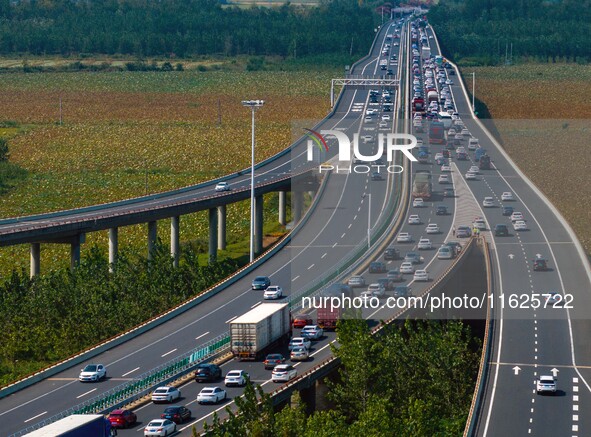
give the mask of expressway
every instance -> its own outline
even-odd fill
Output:
[[[78,368],[72,368],[0,400],[0,417],[5,425],[3,431],[10,434],[30,426],[110,389],[145,372],[174,357],[182,355],[228,330],[228,322],[260,303],[262,299],[261,292],[250,290],[250,282],[255,275],[268,275],[273,283],[282,285],[286,294],[304,287],[311,278],[318,277],[336,267],[353,247],[357,247],[365,238],[369,214],[373,218],[372,223],[379,219],[387,199],[399,187],[394,187],[391,180],[371,181],[368,174],[342,173],[330,176],[322,196],[307,223],[298,233],[293,242],[252,273],[251,277],[242,279],[227,289],[172,320],[96,357],[91,362],[103,362],[108,368],[108,380],[93,384],[82,384],[77,381]],[[320,129],[340,129],[349,134],[360,132],[369,98],[369,89],[346,88],[343,92],[336,109],[321,125]],[[378,77],[378,61],[386,36],[392,25],[386,25],[378,32],[371,56],[356,65],[352,73]],[[258,362],[251,371],[252,378],[270,388],[267,372],[262,372]],[[160,408],[152,412],[149,406],[138,414],[144,427],[150,418],[159,417]],[[215,408],[210,406],[194,407],[193,416],[200,419],[208,418]],[[182,388],[184,404],[194,400],[197,393],[192,391],[196,383]],[[294,156],[306,156],[303,146],[291,152],[291,162]],[[328,354],[327,343],[317,348],[318,354]],[[371,213],[368,212],[367,194],[372,194]],[[270,171],[278,173],[279,162],[274,162]],[[244,176],[240,182],[232,181],[233,187],[248,181]],[[300,366],[309,368],[314,364],[313,360]],[[232,389],[228,394],[232,397],[241,391]],[[401,49],[392,46],[392,53]],[[180,195],[194,196],[195,192]],[[400,98],[396,92],[394,102]],[[286,161],[285,166],[294,165]],[[406,38],[402,30],[401,37]]]
[[[476,180],[467,181],[475,198],[481,205],[485,196],[494,197],[495,207],[481,209],[490,229],[497,224],[506,224],[511,231],[508,237],[492,237],[492,258],[495,265],[494,329],[493,344],[483,405],[480,412],[476,434],[484,436],[514,435],[563,436],[585,436],[591,434],[591,416],[579,413],[591,409],[591,349],[589,345],[591,329],[591,288],[589,267],[576,244],[576,238],[562,217],[554,213],[554,209],[524,177],[491,138],[472,117],[470,103],[456,76],[451,89],[457,110],[466,126],[491,158],[494,169],[482,171]],[[552,375],[553,371],[557,376],[558,393],[554,396],[536,395],[534,381],[541,375]],[[509,218],[501,215],[501,205],[507,205],[524,214],[529,231],[513,231]],[[545,299],[540,295],[540,305],[537,309],[536,295],[553,291],[573,296],[572,304],[544,307]],[[539,254],[547,259],[550,271],[533,271],[533,260]],[[464,175],[475,157],[470,153],[470,160],[456,163]],[[505,192],[512,192],[515,200],[502,202],[501,195]],[[432,46],[432,53],[439,54],[438,46]],[[518,300],[508,301],[513,293]],[[432,29],[428,28],[428,36],[434,36]]]

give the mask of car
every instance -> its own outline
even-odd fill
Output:
[[[408,220],[408,224],[411,225],[420,224],[421,222],[419,215],[415,214],[413,214],[409,216]]]
[[[412,262],[406,261],[402,263],[400,267],[400,272],[404,274],[410,274],[414,273],[414,266]]]
[[[461,135],[465,137],[467,137],[471,136],[469,130],[467,128],[463,128],[461,131]]]
[[[361,138],[363,141],[365,143],[373,140],[373,137],[370,135],[363,135]]]
[[[450,79],[448,79],[444,82],[448,85],[453,85],[453,81]]]
[[[438,249],[437,256],[438,259],[453,259],[454,256],[451,248],[447,246],[443,246]]]
[[[441,167],[441,171],[444,172],[451,172],[452,170],[451,165],[447,164],[443,164]]]
[[[462,251],[462,246],[459,242],[455,241],[449,241],[443,244],[445,245],[442,246],[446,246],[449,247],[452,251],[454,255],[454,256],[458,254]]]
[[[373,121],[373,117],[370,115],[366,115],[364,119],[365,122],[371,122]]]
[[[458,145],[462,144],[462,142],[464,138],[462,134],[460,133],[459,133],[454,136],[454,145]]]
[[[437,152],[434,157],[435,161],[436,160],[440,158],[443,158],[443,153],[439,152]]]
[[[190,410],[184,406],[168,406],[161,415],[161,419],[167,419],[179,424],[183,423],[183,422],[191,419],[192,414]]]
[[[501,200],[504,201],[514,201],[514,197],[512,193],[510,192],[503,192],[501,196]]]
[[[285,363],[286,359],[284,358],[282,354],[275,353],[273,354],[268,354],[263,362],[264,366],[265,369],[268,370],[272,369],[277,365]]]
[[[420,250],[430,250],[432,247],[431,241],[430,240],[425,238],[421,238],[418,243],[417,248]]]
[[[363,276],[359,275],[355,275],[350,277],[348,281],[348,285],[351,287],[361,287],[365,286],[365,281]]]
[[[468,150],[476,150],[479,146],[479,140],[476,138],[470,138],[468,144]]]
[[[485,197],[482,203],[483,207],[494,207],[494,201],[493,197]]]
[[[438,183],[441,184],[445,184],[449,183],[449,176],[445,174],[441,174],[438,179]]]
[[[259,276],[255,277],[251,284],[252,289],[255,290],[264,290],[271,285],[271,282],[269,277],[265,276]]]
[[[474,165],[470,167],[468,171],[469,172],[477,174],[479,174],[479,167]]]
[[[318,340],[322,338],[324,334],[323,330],[320,326],[316,325],[308,325],[303,328],[302,329],[300,335],[305,338],[312,340]]]
[[[157,387],[151,394],[151,399],[153,403],[166,402],[170,403],[177,399],[181,398],[181,392],[176,387],[168,386]]]
[[[304,361],[309,359],[309,353],[307,349],[303,347],[295,347],[290,353],[290,360],[293,361]]]
[[[375,297],[380,297],[384,296],[385,292],[385,287],[380,283],[373,283],[369,285],[367,291],[366,289],[366,294],[368,294]]]
[[[297,375],[297,370],[292,365],[286,364],[281,365],[277,366],[273,369],[272,376],[272,382],[287,382],[296,377]]]
[[[425,204],[422,198],[415,198],[413,201],[413,207],[421,207],[425,206]]]
[[[383,256],[385,261],[392,260],[397,260],[400,256],[400,255],[397,249],[392,247],[388,247],[384,252]]]
[[[453,198],[455,195],[454,189],[451,187],[447,188],[445,188],[443,192],[443,196],[449,198]]]
[[[502,215],[505,216],[510,216],[512,215],[514,211],[513,207],[509,206],[503,206],[502,209]]]
[[[482,218],[478,218],[473,221],[473,227],[478,229],[481,231],[486,230],[487,228],[485,220]]]
[[[421,257],[419,253],[415,252],[409,252],[405,254],[404,261],[406,262],[410,262],[413,264],[418,264],[422,262]]]
[[[398,267],[393,269],[390,269],[387,273],[387,279],[391,281],[402,281],[402,275]]]
[[[204,387],[197,396],[197,402],[200,404],[205,404],[207,403],[212,404],[216,404],[226,399],[227,395],[226,391],[218,387]]]
[[[215,187],[215,191],[218,192],[230,191],[231,189],[231,188],[228,182],[218,182]]]
[[[527,231],[528,229],[528,227],[525,221],[523,220],[518,220],[513,223],[513,227],[515,231]]]
[[[510,218],[512,222],[519,220],[524,220],[524,217],[522,213],[514,211],[511,215]]]
[[[412,241],[412,237],[409,233],[405,232],[400,232],[397,237],[397,242],[400,243],[405,243],[410,242]]]
[[[222,378],[222,371],[220,367],[214,364],[210,363],[200,363],[197,367],[194,373],[194,380],[199,383],[204,382],[209,382],[218,380]]]
[[[176,425],[173,421],[166,419],[155,419],[150,421],[144,429],[144,436],[167,436],[176,432]]]
[[[536,256],[536,257],[533,261],[533,270],[536,271],[547,271],[548,267],[546,259],[545,259],[540,256]]]
[[[385,129],[383,128],[388,128],[388,123],[384,121],[381,121],[378,126],[380,127],[378,128]]]
[[[433,223],[429,223],[425,230],[427,234],[437,234],[441,231],[440,230],[437,224]]]
[[[292,337],[292,338],[289,343],[288,348],[291,351],[293,348],[298,347],[304,347],[309,350],[311,347],[311,343],[310,339],[303,337]]]
[[[311,318],[309,314],[301,313],[295,316],[293,320],[293,328],[302,328],[305,326],[313,323],[313,319]]]
[[[265,289],[263,296],[263,299],[268,300],[270,300],[279,299],[283,297],[282,287],[281,287],[277,285],[271,285]]]
[[[394,282],[393,280],[386,277],[387,278],[379,278],[376,282],[384,287],[385,291],[390,291],[395,287]]]
[[[544,293],[543,296],[545,296],[546,300],[546,307],[551,306],[549,307],[554,307],[563,303],[563,300],[562,295],[555,291],[552,291],[548,293]]]
[[[448,130],[448,137],[452,137],[456,135],[457,133],[457,131],[453,127]]]
[[[376,171],[377,172],[372,172],[371,176],[371,180],[374,181],[379,181],[384,180],[384,178],[381,173]]]
[[[249,378],[249,374],[243,370],[231,370],[225,375],[224,383],[226,387],[233,386],[245,386]]]
[[[112,428],[127,428],[134,425],[137,421],[137,415],[133,412],[129,410],[125,409],[118,409],[111,411],[107,418],[110,423]]]
[[[465,179],[468,180],[476,180],[477,178],[477,177],[476,173],[471,172],[467,172],[465,175]]]
[[[383,121],[387,121],[391,120],[391,118],[389,114],[383,114],[381,118],[382,118]]]
[[[459,226],[456,231],[456,237],[461,238],[466,238],[471,237],[472,233],[471,229],[467,226]]]
[[[446,206],[444,205],[438,205],[436,208],[436,212],[435,210],[436,215],[446,215],[448,214],[448,210]]]
[[[494,235],[497,236],[501,237],[504,236],[509,236],[509,231],[507,225],[503,224],[496,224],[494,228]]]
[[[369,273],[384,273],[388,270],[384,262],[375,261],[370,263],[369,268]]]
[[[423,269],[419,269],[421,270],[416,270],[414,273],[413,280],[416,281],[424,282],[429,281],[429,279],[427,271]]]
[[[403,297],[410,296],[411,294],[411,290],[409,286],[405,285],[399,285],[394,288],[393,292],[393,296],[396,297]]]
[[[541,375],[536,382],[536,394],[552,393],[556,393],[557,387],[556,381],[554,377],[550,375]]]
[[[106,367],[102,364],[88,364],[81,370],[78,378],[80,382],[96,382],[102,379],[106,379],[107,375],[107,371]]]

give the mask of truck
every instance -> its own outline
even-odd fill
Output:
[[[431,199],[432,191],[431,172],[424,170],[420,170],[415,173],[414,181],[412,188],[412,198],[421,198],[425,200]]]
[[[291,336],[292,331],[289,305],[286,303],[263,303],[241,316],[230,322],[231,351],[235,358],[242,360],[257,360],[263,357],[266,351],[274,347],[288,342]]]
[[[425,110],[425,103],[423,98],[421,97],[415,97],[412,102],[413,108],[413,112],[418,113],[423,113]]]
[[[436,144],[445,144],[445,128],[443,123],[438,121],[432,121],[429,126],[429,143]]]
[[[28,437],[109,437],[111,428],[109,421],[103,415],[95,414],[90,415],[74,414],[27,434]]]
[[[338,322],[342,317],[342,313],[343,311],[340,305],[335,305],[331,307],[330,301],[323,299],[333,297],[340,299],[344,296],[350,298],[354,297],[351,287],[345,284],[336,283],[321,291],[319,295],[321,304],[319,308],[317,308],[317,324],[324,330],[335,330]]]
[[[489,155],[484,154],[484,155],[481,156],[478,162],[479,162],[479,169],[485,170],[489,170],[491,167],[491,160]]]
[[[438,102],[439,98],[437,91],[433,90],[430,90],[427,95],[427,99],[429,103],[433,101],[434,101]]]
[[[429,59],[431,54],[430,49],[428,46],[423,46],[421,50],[421,56],[423,60],[427,60]]]

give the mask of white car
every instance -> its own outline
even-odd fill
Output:
[[[464,128],[461,131],[461,135],[463,135],[465,137],[470,136],[470,133],[468,129]]]
[[[181,398],[181,392],[175,387],[169,386],[157,387],[152,393],[151,398],[152,402],[156,403],[161,402],[166,402],[170,403],[177,399]]]
[[[438,259],[453,259],[453,253],[451,249],[447,246],[443,246],[438,249],[437,256]]]
[[[420,224],[421,222],[419,215],[413,214],[414,215],[410,215],[408,219],[408,223],[409,225]]]
[[[453,81],[450,79],[448,79],[444,82],[448,85],[453,85]]]
[[[388,123],[384,121],[383,121],[379,123],[379,128],[381,129],[386,128],[388,127]]]
[[[454,128],[450,128],[448,131],[448,136],[449,138],[454,137],[457,133],[457,132]]]
[[[435,154],[434,159],[436,161],[443,158],[443,153],[439,152]]]
[[[475,165],[474,165],[470,167],[468,171],[469,172],[477,174],[479,174],[479,167]]]
[[[425,238],[421,238],[418,243],[417,248],[420,250],[428,250],[432,248],[432,245],[430,240]]]
[[[439,176],[438,181],[439,184],[445,184],[449,183],[449,176],[445,174],[443,174]]]
[[[385,293],[385,289],[383,284],[379,283],[373,283],[368,286],[367,293],[368,294],[375,297],[383,297]]]
[[[425,204],[422,198],[415,198],[413,201],[413,207],[421,207],[425,206]]]
[[[204,387],[197,396],[197,403],[202,404],[208,403],[215,404],[226,399],[227,395],[226,391],[218,387]]]
[[[512,222],[520,220],[524,220],[524,217],[522,213],[520,212],[513,212],[510,217],[510,218]]]
[[[391,118],[389,114],[383,114],[381,118],[382,118],[383,121],[390,121]]]
[[[556,393],[557,387],[556,381],[554,377],[550,375],[541,375],[536,382],[536,394],[549,393]]]
[[[487,229],[485,220],[481,218],[477,219],[475,219],[472,226],[482,231]]]
[[[249,377],[248,373],[243,370],[230,370],[226,375],[224,382],[225,386],[245,386]]]
[[[398,234],[397,238],[397,242],[399,243],[410,242],[412,241],[412,237],[409,233],[405,232],[402,232]]]
[[[412,262],[408,262],[406,261],[402,263],[400,267],[400,273],[405,274],[410,274],[414,273],[414,266]]]
[[[377,113],[378,111],[376,110],[378,109],[370,108],[366,110],[366,115],[372,115]]]
[[[297,376],[297,369],[292,366],[293,365],[287,364],[282,364],[275,366],[272,372],[272,382],[287,382]]]
[[[365,281],[363,276],[359,275],[355,275],[350,277],[348,281],[348,285],[351,287],[360,287],[365,286]]]
[[[219,182],[215,187],[215,191],[217,192],[230,191],[231,189],[229,184],[227,183],[229,182]]]
[[[311,347],[311,343],[310,339],[303,337],[293,337],[290,341],[288,348],[290,351],[297,347],[303,347],[309,350]]]
[[[440,230],[437,224],[433,223],[428,224],[428,225],[425,230],[427,234],[436,234],[440,232]]]
[[[518,220],[514,222],[513,225],[515,231],[524,231],[528,230],[528,228],[526,222],[522,220]]]
[[[324,332],[322,328],[317,325],[307,325],[302,328],[300,335],[311,340],[318,340],[322,338],[324,334]]]
[[[503,192],[501,196],[501,200],[504,201],[514,201],[514,198],[512,193],[510,192]]]
[[[150,421],[144,430],[144,436],[167,436],[176,432],[176,425],[173,421],[166,419],[155,419]]]
[[[373,137],[370,135],[365,135],[361,137],[363,141],[364,142],[368,142],[373,140]]]
[[[415,281],[428,281],[429,279],[427,271],[423,269],[420,269],[415,271],[413,279]]]
[[[476,173],[471,172],[467,172],[465,176],[465,179],[468,180],[476,180],[477,178],[477,177]]]
[[[277,285],[272,285],[268,287],[267,287],[264,292],[263,297],[264,300],[270,300],[279,299],[283,297],[282,289],[283,288]]]
[[[485,197],[482,204],[484,208],[485,207],[493,207],[494,205],[494,201],[493,197]]]
[[[451,165],[447,164],[445,164],[441,166],[441,171],[444,172],[451,172],[452,170]]]
[[[106,367],[102,364],[89,364],[84,367],[81,371],[79,375],[79,381],[84,382],[95,382],[100,380],[106,378],[107,374]]]
[[[479,140],[476,138],[470,138],[468,144],[468,150],[476,150],[479,146]]]

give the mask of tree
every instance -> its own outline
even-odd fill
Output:
[[[8,141],[4,138],[0,138],[0,162],[3,162],[8,161],[9,157],[9,152]]]

